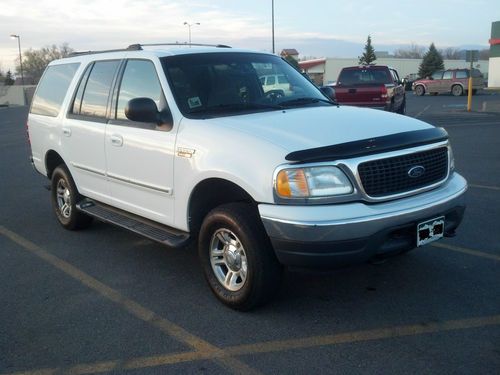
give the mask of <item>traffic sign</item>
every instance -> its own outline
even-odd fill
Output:
[[[466,53],[466,62],[477,62],[479,59],[479,51],[477,50],[467,50]]]

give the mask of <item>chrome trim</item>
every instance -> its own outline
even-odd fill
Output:
[[[288,163],[279,165],[275,170],[273,174],[273,193],[275,202],[279,204],[299,205],[308,204],[322,204],[341,203],[357,201],[362,201],[371,203],[382,202],[414,195],[433,189],[441,185],[450,178],[451,148],[448,140],[437,143],[409,148],[401,150],[380,153],[348,159],[341,159],[333,161],[312,163],[296,164]],[[448,151],[448,169],[445,178],[433,184],[422,187],[411,191],[379,197],[373,197],[367,194],[363,187],[360,176],[358,171],[358,167],[361,163],[417,153],[425,151],[429,151],[440,147],[447,147]],[[353,187],[353,192],[349,194],[325,197],[299,198],[284,198],[278,195],[276,189],[277,176],[280,171],[284,169],[312,167],[315,166],[335,166],[342,170],[347,176]]]
[[[100,170],[96,169],[86,166],[76,163],[71,162],[71,165],[76,168],[84,171],[99,175],[104,177],[106,176],[105,172]]]
[[[108,173],[107,176],[111,179],[119,181],[149,189],[165,193],[169,195],[173,194],[172,193],[172,189],[167,187],[167,188],[160,187],[155,185],[147,184],[128,178],[113,174]]]

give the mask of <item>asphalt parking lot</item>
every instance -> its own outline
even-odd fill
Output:
[[[86,231],[68,232],[60,227],[52,213],[45,179],[34,172],[29,164],[25,136],[26,108],[0,108],[0,276],[0,373],[47,374],[73,373],[78,374],[106,373],[155,374],[171,373],[230,374],[410,373],[499,374],[500,364],[500,111],[500,95],[481,94],[474,97],[474,113],[464,113],[465,96],[457,98],[447,95],[418,97],[408,93],[408,115],[446,128],[453,144],[457,168],[469,181],[468,204],[465,219],[456,236],[377,264],[366,264],[329,272],[287,272],[279,293],[270,305],[249,313],[235,312],[221,305],[212,295],[204,281],[194,248],[173,250],[107,224],[95,223]]]

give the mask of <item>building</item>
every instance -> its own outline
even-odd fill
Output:
[[[324,58],[320,59],[300,61],[299,64],[302,70],[306,72],[316,84],[324,85],[336,82],[341,69],[345,67],[358,65],[358,58]],[[377,58],[376,65],[386,65],[395,68],[398,72],[401,79],[408,75],[417,73],[422,60],[418,59],[384,58]],[[445,69],[468,68],[471,64],[463,60],[444,60]],[[474,67],[478,69],[487,77],[489,69],[487,60],[481,60],[474,63]],[[500,70],[500,50],[497,54],[498,66]],[[500,87],[500,72],[498,76],[497,86]],[[497,47],[500,49],[500,39]],[[500,22],[499,24],[499,33],[500,31]]]
[[[490,48],[489,68],[488,85],[491,88],[500,89],[500,21],[492,22],[491,35],[491,39],[489,40]]]

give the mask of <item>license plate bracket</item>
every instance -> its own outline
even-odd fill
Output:
[[[435,241],[443,237],[444,233],[445,218],[446,217],[442,216],[417,224],[417,247],[419,247]]]

